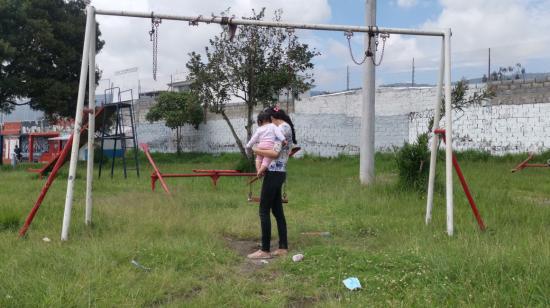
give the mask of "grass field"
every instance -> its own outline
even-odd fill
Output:
[[[15,170],[5,166],[0,170],[0,307],[83,307],[231,306],[235,307],[274,306],[436,306],[525,307],[550,306],[550,170],[525,170],[517,174],[508,172],[521,157],[494,158],[470,153],[458,156],[488,229],[480,233],[455,176],[455,237],[446,236],[443,185],[437,191],[433,224],[424,225],[425,195],[397,188],[396,166],[391,155],[377,155],[377,184],[362,188],[358,182],[358,160],[355,156],[332,159],[308,158],[290,161],[287,189],[290,201],[286,208],[291,254],[304,253],[305,259],[295,264],[289,257],[270,260],[266,265],[249,263],[243,256],[254,249],[259,241],[259,223],[257,206],[246,202],[248,190],[243,178],[221,178],[215,190],[207,178],[169,179],[168,184],[175,194],[171,199],[160,190],[150,192],[149,166],[143,163],[143,176],[138,179],[134,174],[124,181],[119,170],[114,180],[106,177],[96,181],[95,191],[94,226],[89,228],[84,225],[84,165],[80,166],[69,242],[59,241],[66,184],[66,167],[49,193],[25,239],[18,239],[17,231],[34,202],[43,183],[22,166]],[[237,156],[185,155],[178,159],[169,155],[158,156],[161,170],[168,172],[189,171],[193,168],[232,168]],[[363,290],[351,292],[344,287],[341,280],[353,276],[360,279]],[[329,237],[309,236],[302,232],[329,231]],[[130,264],[134,259],[150,271]]]

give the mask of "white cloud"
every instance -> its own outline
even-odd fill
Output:
[[[151,25],[149,19],[102,16],[98,16],[102,38],[106,43],[103,49],[97,58],[97,64],[103,71],[103,78],[113,77],[114,72],[132,67],[139,67],[139,78],[144,89],[165,88],[170,76],[185,71],[185,65],[188,59],[188,53],[192,51],[203,52],[210,38],[220,33],[220,25],[202,25],[193,28],[184,22],[163,21],[159,28],[158,67],[159,82],[152,82],[152,48],[149,35]],[[271,18],[273,11],[282,7],[284,20],[289,21],[314,23],[327,22],[330,17],[331,11],[327,0],[296,1],[292,0],[232,0],[228,1],[206,0],[189,0],[185,1],[167,0],[123,0],[119,1],[105,0],[92,0],[92,4],[98,9],[111,10],[139,11],[192,16],[217,14],[229,8],[236,17],[249,16],[252,9],[260,9],[266,7],[267,18]],[[306,38],[312,34],[304,34]]]
[[[493,60],[511,64],[527,59],[544,56],[550,52],[547,32],[550,27],[550,1],[532,0],[473,0],[463,1],[441,0],[442,12],[436,19],[425,23],[423,28],[451,28],[453,33],[452,42],[453,54],[458,62],[472,63],[474,61],[485,61],[487,54],[486,50],[490,47],[500,56]]]
[[[404,8],[409,8],[414,6],[417,5],[418,1],[416,0],[398,0],[397,3],[398,6]]]
[[[536,59],[542,59],[550,53],[550,38],[547,33],[550,28],[550,1],[544,0],[440,0],[441,12],[432,20],[427,21],[420,27],[426,29],[436,29],[451,28],[453,33],[452,40],[452,57],[453,69],[460,71],[453,76],[459,78],[461,74],[468,71],[481,75],[486,72],[487,60],[487,48],[491,48],[493,69],[499,66],[508,66],[517,63],[536,63]],[[410,70],[412,56],[416,59],[417,71],[437,70],[439,65],[441,39],[437,38],[392,35],[386,50],[384,65],[379,69],[397,73]],[[539,71],[538,67],[527,68],[528,72]]]

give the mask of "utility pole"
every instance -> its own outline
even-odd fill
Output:
[[[349,65],[347,65],[346,68],[346,90],[348,91],[350,90],[349,83],[349,76],[350,78],[349,73],[350,75],[349,69]]]
[[[366,51],[369,47],[372,52],[372,59],[367,59],[364,65],[363,94],[362,114],[360,137],[360,182],[364,185],[374,183],[374,178],[375,132],[375,66],[372,60],[376,58],[376,53],[375,40],[372,36],[369,41],[370,32],[364,36],[364,47]],[[366,6],[365,15],[366,26],[376,26],[376,0],[366,0],[365,3]]]
[[[491,50],[492,49],[488,48],[488,67],[487,82],[489,85],[491,78]]]
[[[411,87],[414,87],[415,83],[415,60],[413,56],[412,61],[412,80]]]

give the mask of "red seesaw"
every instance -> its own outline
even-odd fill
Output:
[[[171,194],[165,182],[164,178],[179,177],[210,177],[214,186],[217,187],[217,182],[220,177],[239,176],[253,177],[256,176],[256,173],[248,173],[240,172],[237,170],[200,169],[193,169],[193,173],[183,174],[169,174],[161,173],[151,155],[147,144],[140,144],[140,145],[154,170],[151,176],[151,187],[154,192],[155,188],[157,179],[158,180],[166,193],[170,195]]]
[[[481,230],[484,231],[486,228],[478,210],[474,200],[471,194],[468,186],[461,169],[459,164],[454,153],[452,155],[452,162],[463,189],[465,193],[471,207],[473,213]],[[445,129],[436,129],[435,134],[441,135],[441,139],[444,141],[446,140],[445,135]]]
[[[550,166],[550,164],[549,163],[543,164],[545,163],[529,163],[529,161],[531,161],[533,159],[534,155],[533,153],[530,153],[527,159],[522,162],[516,166],[516,167],[511,170],[512,173],[523,170],[523,169],[528,168],[549,168]]]

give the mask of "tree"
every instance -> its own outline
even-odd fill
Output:
[[[181,154],[181,130],[186,124],[190,124],[196,129],[198,129],[199,125],[204,119],[204,115],[202,107],[197,97],[193,93],[187,92],[164,92],[159,95],[158,102],[149,111],[146,116],[146,119],[151,122],[163,120],[165,121],[165,125],[171,129],[176,129],[177,154]]]
[[[78,86],[86,19],[85,8],[88,1],[84,0],[0,0],[0,111],[11,112],[17,104],[28,104],[34,109],[44,111],[48,117],[69,116],[74,116],[78,92]],[[96,50],[100,51],[104,45],[103,41],[97,39]],[[98,39],[101,34],[98,26],[96,30]]]
[[[307,44],[299,43],[298,38],[293,31],[286,31],[281,29],[250,26],[240,26],[233,40],[225,30],[219,35],[210,40],[210,46],[205,48],[206,61],[203,62],[201,55],[194,52],[190,54],[190,59],[186,66],[190,72],[189,79],[193,81],[191,88],[210,111],[221,115],[228,125],[239,149],[243,157],[250,157],[225,111],[225,107],[232,99],[236,99],[245,104],[247,108],[246,123],[247,141],[252,136],[253,115],[254,107],[260,104],[265,106],[273,104],[283,89],[290,88],[293,96],[310,89],[313,85],[314,80],[311,72],[313,65],[311,61],[313,57],[319,54],[315,49],[311,50]],[[261,20],[265,18],[265,8],[258,12],[252,10],[252,16],[248,19]],[[282,10],[276,10],[274,20],[281,21]],[[227,10],[224,15],[228,14]]]
[[[494,86],[490,86],[482,90],[473,92],[472,94],[469,94],[470,90],[469,85],[467,80],[463,78],[463,79],[457,82],[451,91],[451,105],[452,111],[463,111],[465,108],[481,104],[483,102],[495,96]],[[443,97],[440,106],[441,118],[439,119],[443,119],[446,111],[445,108],[445,101]],[[434,122],[434,118],[430,117],[428,124],[428,131],[432,131],[433,126]]]
[[[525,79],[525,75],[526,71],[524,67],[520,63],[516,63],[515,66],[501,67],[500,66],[498,72],[494,71],[492,74],[492,80],[500,80]]]
[[[428,131],[417,136],[416,142],[412,144],[406,143],[400,148],[395,151],[395,157],[397,164],[400,184],[407,188],[423,191],[427,188],[427,183],[429,174],[430,154],[428,146],[428,140],[429,132],[431,132],[434,124],[434,117],[432,116],[428,121]],[[463,79],[456,83],[451,92],[451,104],[453,112],[457,110],[462,111],[468,107],[478,105],[496,95],[492,86],[483,90],[474,92],[470,94],[468,83],[466,79]],[[444,98],[442,98],[441,104],[441,119],[443,119],[445,114],[445,105]]]

